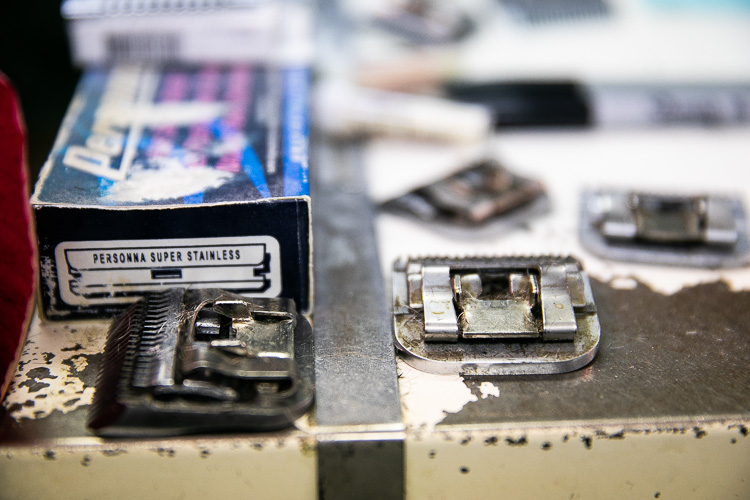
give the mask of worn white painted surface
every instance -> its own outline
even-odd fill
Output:
[[[500,397],[500,389],[495,385],[491,382],[484,381],[480,384],[479,388],[481,395],[481,399],[486,399],[489,397]]]
[[[157,439],[99,439],[84,428],[82,418],[72,415],[65,417],[80,427],[80,433],[73,437],[55,437],[54,420],[46,418],[56,412],[65,414],[90,404],[94,388],[85,386],[77,374],[88,367],[88,356],[99,354],[103,350],[109,322],[43,323],[34,317],[14,381],[3,405],[18,431],[11,441],[0,438],[0,498],[103,498],[123,499],[140,498],[191,499],[203,500],[207,498],[314,499],[317,495],[317,474],[316,441],[306,417],[297,422],[297,427],[286,431],[237,435],[195,436]],[[48,437],[35,435],[42,430]]]
[[[11,389],[3,403],[11,418],[17,421],[25,419],[41,419],[57,411],[64,414],[90,404],[94,393],[94,387],[86,387],[77,374],[87,368],[88,363],[87,356],[100,353],[103,349],[108,327],[107,322],[73,323],[53,323],[41,324],[39,318],[35,316],[22,352],[18,370],[14,375]]]
[[[408,365],[403,360],[397,359],[397,366],[399,377],[399,385],[404,421],[407,429],[431,430],[450,413],[458,413],[467,403],[479,400],[465,384],[463,377],[456,375],[439,375],[420,371]]]
[[[225,436],[160,440],[103,441],[92,438],[80,438],[52,444],[36,443],[32,446],[12,447],[0,445],[0,481],[3,498],[110,498],[114,499],[153,498],[173,499],[246,498],[275,500],[280,498],[313,499],[317,498],[316,457],[314,439],[297,434],[282,436],[273,433],[251,436]]]
[[[498,423],[489,428],[472,430],[445,428],[406,441],[406,499],[452,500],[458,498],[556,499],[567,500],[636,498],[653,499],[688,498],[746,498],[750,487],[746,479],[750,473],[750,438],[746,427],[732,422],[718,422],[691,428],[622,426],[587,427],[564,423],[521,426]]]

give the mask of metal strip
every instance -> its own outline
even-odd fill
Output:
[[[359,499],[364,500],[399,499],[404,497],[404,433],[366,433],[356,432],[354,433],[334,434],[320,437],[318,447],[318,499]]]
[[[374,226],[374,208],[367,196],[358,145],[349,143],[329,143],[316,140],[314,151],[316,175],[312,177],[315,272],[315,322],[316,422],[320,428],[329,428],[333,434],[321,434],[318,446],[318,481],[320,498],[401,498],[403,494],[403,438],[400,401],[397,380],[395,355],[388,309],[377,253]],[[364,431],[394,431],[392,432],[369,432],[367,440],[357,436]],[[343,438],[333,438],[337,430],[345,433]]]

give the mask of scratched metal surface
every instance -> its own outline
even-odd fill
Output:
[[[745,418],[750,417],[750,333],[746,327],[750,322],[750,292],[733,292],[723,283],[704,284],[684,289],[670,296],[655,293],[642,283],[632,290],[617,289],[594,280],[592,284],[602,329],[602,337],[598,355],[590,365],[579,371],[553,376],[466,378],[466,385],[478,398],[456,413],[448,414],[441,424],[454,425],[499,422],[605,421],[670,423],[681,422],[687,424],[706,420]],[[489,380],[499,389],[497,397],[481,398],[480,384]]]
[[[316,351],[316,421],[319,426],[360,425],[400,426],[401,414],[395,368],[395,356],[390,327],[390,315],[379,265],[373,222],[374,208],[367,198],[365,182],[362,173],[361,148],[349,143],[332,144],[320,141],[316,144],[317,174],[314,179],[314,209],[313,214],[315,254],[315,312],[314,316]]]

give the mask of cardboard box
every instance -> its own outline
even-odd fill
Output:
[[[61,13],[66,22],[73,63],[81,67],[99,66],[113,63],[142,62],[162,63],[173,62],[196,64],[223,62],[227,63],[272,61],[290,51],[309,54],[312,49],[313,11],[307,3],[294,1],[272,2],[252,0],[177,2],[170,0],[150,0],[146,2],[113,2],[109,0],[65,0],[61,6]]]
[[[255,65],[176,67],[119,66],[85,73],[64,120],[52,153],[41,173],[32,200],[39,244],[41,311],[47,319],[80,319],[112,316],[147,291],[168,287],[219,287],[249,296],[294,298],[300,311],[311,310],[312,255],[308,177],[308,101],[309,71],[304,67],[277,68]]]

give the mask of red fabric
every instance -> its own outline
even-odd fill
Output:
[[[25,153],[24,139],[25,135],[17,97],[9,81],[0,72],[0,395],[5,390],[3,380],[15,359],[21,341],[24,335],[35,282],[34,269],[35,257],[30,232],[30,217],[28,200],[27,177],[24,159]]]

